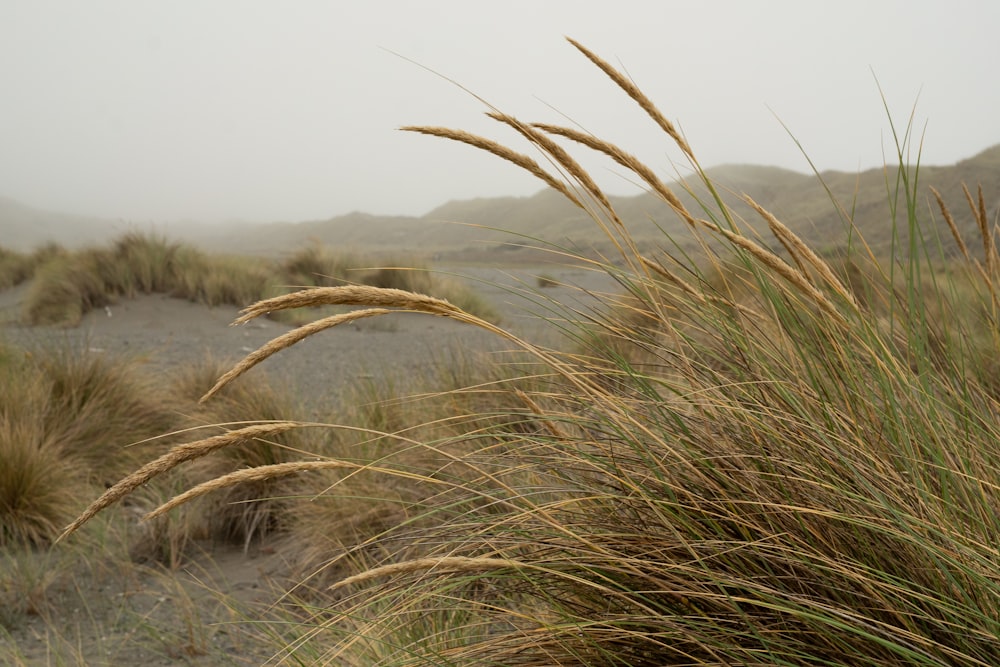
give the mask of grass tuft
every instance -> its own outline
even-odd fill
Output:
[[[15,419],[5,414],[0,419],[0,491],[0,548],[7,548],[17,545],[44,546],[73,513],[79,509],[79,497],[87,488],[81,481],[75,468],[58,446],[43,430],[41,423]]]

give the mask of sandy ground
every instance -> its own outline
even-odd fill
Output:
[[[282,571],[282,556],[260,545],[245,553],[238,549],[215,550],[181,572],[166,574],[151,568],[138,568],[126,577],[87,574],[64,587],[65,610],[56,617],[32,616],[9,637],[0,632],[0,663],[6,650],[22,664],[167,665],[259,665],[271,656],[267,648],[226,622],[236,617],[221,607],[211,589],[223,590],[240,604],[263,603],[270,594],[263,582]],[[292,386],[310,419],[335,419],[338,404],[361,382],[389,382],[397,396],[411,382],[437,377],[441,364],[453,363],[456,356],[475,359],[475,355],[502,356],[513,344],[497,336],[450,320],[417,314],[398,314],[324,332],[282,352],[250,371],[259,380]],[[0,341],[40,349],[49,344],[69,344],[96,353],[139,355],[154,373],[163,373],[180,363],[197,363],[208,356],[231,363],[292,327],[266,319],[232,328],[238,309],[230,307],[210,308],[160,295],[145,295],[88,314],[76,328],[24,327],[17,320],[28,285],[0,292]],[[583,311],[594,303],[587,291],[618,291],[606,274],[550,267],[505,269],[477,267],[455,269],[501,312],[503,326],[531,343],[556,347],[567,345],[556,324],[548,323],[538,316],[554,316],[549,299]],[[535,276],[541,272],[583,289],[560,287],[535,290]]]
[[[425,378],[433,378],[441,364],[452,362],[456,355],[499,354],[514,348],[512,343],[495,335],[448,319],[419,314],[405,313],[364,320],[315,335],[261,363],[249,372],[269,381],[292,384],[305,398],[308,417],[325,419],[336,413],[336,406],[355,385],[375,379],[391,380],[395,392],[410,386],[426,386]],[[85,315],[80,325],[74,328],[26,327],[16,323],[27,285],[0,293],[0,340],[29,347],[68,344],[95,352],[138,355],[157,373],[177,365],[212,358],[232,363],[293,327],[264,318],[236,327],[229,325],[238,316],[238,307],[208,307],[161,295],[143,295]],[[502,314],[500,325],[533,344],[558,347],[566,344],[558,326],[543,321],[543,317],[563,317],[553,313],[549,299],[577,309],[588,309],[594,300],[579,289],[567,286],[533,290],[539,269],[465,268],[456,270]],[[608,276],[576,269],[544,270],[563,282],[591,291],[614,290]]]

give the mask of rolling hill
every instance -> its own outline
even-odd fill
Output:
[[[311,241],[366,252],[417,254],[440,257],[461,253],[486,253],[536,243],[535,239],[582,249],[608,246],[594,222],[550,189],[531,196],[449,201],[422,216],[384,216],[355,212],[325,220],[290,223],[169,226],[172,235],[212,250],[248,254],[272,254],[293,250]],[[874,169],[858,173],[824,172],[817,177],[771,166],[723,165],[707,171],[722,196],[739,215],[738,225],[765,234],[766,226],[739,197],[746,192],[819,250],[843,244],[847,219],[852,219],[872,246],[883,247],[892,241],[892,220],[889,194],[896,189],[896,170]],[[973,239],[977,235],[960,186],[965,182],[972,190],[982,184],[988,209],[995,218],[1000,204],[1000,144],[951,166],[919,166],[919,203],[931,228],[940,216],[927,186],[937,187],[949,204],[960,228]],[[132,227],[124,223],[42,211],[0,197],[0,246],[23,250],[53,239],[68,246],[101,242]],[[668,233],[683,246],[691,240],[687,228],[667,206],[648,193],[636,196],[611,198],[615,206],[638,240],[662,240],[662,233]],[[704,215],[694,197],[709,202],[711,198],[702,183],[692,179],[672,187],[695,215]]]
[[[14,250],[25,251],[47,242],[55,240],[68,247],[83,245],[93,240],[100,241],[123,231],[125,227],[121,222],[36,209],[12,199],[0,197],[0,246]]]

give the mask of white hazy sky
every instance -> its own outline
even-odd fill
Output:
[[[639,155],[668,176],[681,163],[677,152],[604,76],[562,39],[572,36],[627,72],[684,131],[703,165],[753,162],[807,171],[808,165],[777,119],[788,126],[820,169],[854,170],[880,166],[893,148],[875,77],[900,128],[915,106],[918,135],[925,130],[923,163],[954,163],[1000,141],[999,40],[1000,2],[843,0],[835,2],[792,1],[466,0],[265,1],[261,0],[0,0],[0,194],[38,207],[139,222],[181,220],[307,220],[358,210],[419,215],[452,198],[532,194],[543,185],[504,162],[450,142],[396,131],[404,124],[450,125],[518,144],[511,132],[482,117],[483,104],[456,86],[392,52],[455,80],[498,107],[525,120],[573,121]],[[635,192],[612,167],[593,163],[611,193]]]

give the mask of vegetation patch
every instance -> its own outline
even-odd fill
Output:
[[[307,246],[286,258],[273,260],[239,256],[209,255],[189,245],[174,243],[153,235],[127,233],[107,247],[89,248],[71,253],[47,247],[29,256],[0,249],[0,290],[35,277],[23,306],[23,320],[30,325],[77,326],[86,313],[141,294],[161,293],[211,306],[225,305],[242,307],[257,300],[307,287],[363,284],[435,294],[461,303],[491,320],[497,315],[465,285],[454,280],[439,279],[430,271],[402,261],[381,264],[345,253],[336,253],[316,244]]]

